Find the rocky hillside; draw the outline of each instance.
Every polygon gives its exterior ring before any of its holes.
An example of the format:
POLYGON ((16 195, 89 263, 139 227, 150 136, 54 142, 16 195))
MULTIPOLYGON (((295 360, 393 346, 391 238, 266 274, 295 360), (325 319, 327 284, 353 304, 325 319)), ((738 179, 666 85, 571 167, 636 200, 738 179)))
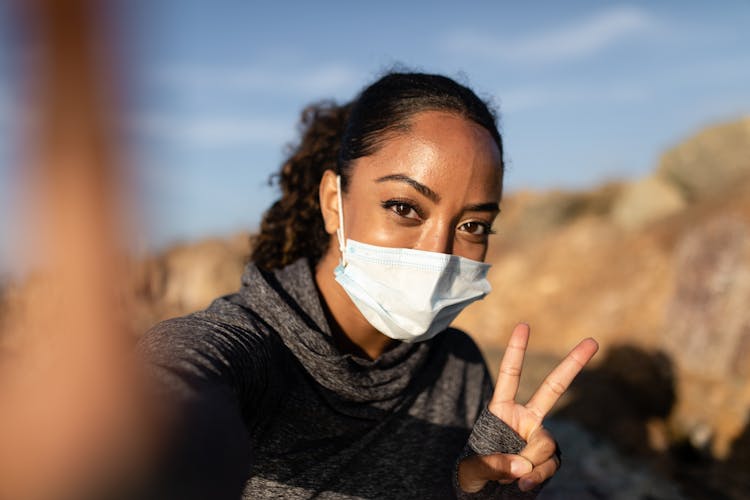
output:
MULTIPOLYGON (((532 347, 541 359, 556 359, 582 337, 594 336, 604 348, 589 373, 580 378, 569 400, 563 403, 557 414, 570 416, 618 444, 623 450, 641 453, 663 453, 681 446, 691 454, 735 464, 747 439, 750 410, 750 118, 706 129, 666 152, 652 174, 643 179, 604 186, 585 192, 518 193, 508 198, 491 253, 494 292, 486 300, 473 306, 457 321, 485 347, 490 363, 497 361, 501 347, 514 323, 521 320, 532 324, 532 347)), ((728 482, 736 481, 742 498, 750 494, 750 462, 740 474, 716 473, 728 482)), ((526 376, 531 387, 543 376, 544 370, 536 367, 526 376)))

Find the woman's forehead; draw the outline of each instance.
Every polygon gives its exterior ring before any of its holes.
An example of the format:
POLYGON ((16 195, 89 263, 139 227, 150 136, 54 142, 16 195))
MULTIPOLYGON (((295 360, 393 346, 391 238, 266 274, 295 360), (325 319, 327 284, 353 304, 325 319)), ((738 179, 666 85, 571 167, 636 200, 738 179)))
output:
POLYGON ((414 115, 406 132, 389 135, 374 154, 357 160, 356 165, 370 167, 361 169, 357 178, 375 180, 384 176, 405 175, 434 189, 439 187, 443 190, 453 187, 473 188, 482 191, 497 191, 498 198, 502 180, 502 163, 500 151, 492 136, 484 127, 453 113, 438 111, 428 111, 414 115))

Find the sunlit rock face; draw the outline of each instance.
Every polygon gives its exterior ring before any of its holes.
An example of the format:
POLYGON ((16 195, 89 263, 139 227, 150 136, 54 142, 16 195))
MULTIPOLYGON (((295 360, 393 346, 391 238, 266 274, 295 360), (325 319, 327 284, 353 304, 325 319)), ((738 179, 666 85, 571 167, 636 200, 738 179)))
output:
POLYGON ((658 175, 670 181, 682 191, 686 199, 693 201, 705 200, 718 195, 730 188, 737 183, 747 179, 750 172, 750 117, 738 121, 722 124, 707 128, 685 141, 667 151, 662 157, 657 171, 658 175))
POLYGON ((680 404, 676 418, 681 427, 689 431, 692 439, 699 446, 712 446, 712 451, 722 457, 728 454, 732 438, 742 431, 750 404, 750 224, 736 216, 722 215, 696 226, 681 238, 675 250, 675 292, 666 309, 664 344, 678 365, 682 378, 680 386, 680 404))
POLYGON ((656 175, 652 175, 633 182, 626 186, 614 204, 612 212, 612 221, 624 229, 639 229, 650 223, 679 212, 685 208, 686 201, 679 188, 668 180, 656 175))
MULTIPOLYGON (((494 364, 514 322, 526 321, 532 324, 531 349, 547 355, 532 358, 533 362, 564 354, 578 339, 590 335, 601 341, 602 351, 577 388, 560 403, 562 412, 600 435, 609 433, 620 448, 642 454, 644 441, 648 450, 695 458, 692 469, 683 462, 671 469, 685 480, 684 470, 710 470, 705 491, 744 491, 737 498, 750 496, 750 481, 741 482, 750 466, 741 444, 747 442, 750 399, 750 138, 747 119, 703 131, 666 154, 658 170, 643 179, 606 185, 583 193, 522 193, 507 197, 489 257, 494 265, 490 275, 495 291, 485 300, 473 306, 457 321, 486 348, 494 364), (628 369, 613 372, 613 354, 622 359, 623 348, 636 348, 640 353, 628 369), (636 408, 655 398, 668 405, 666 412, 645 417, 636 408), (582 401, 577 396, 588 393, 599 396, 582 401), (632 383, 636 374, 643 375, 640 385, 632 383), (671 380, 660 377, 667 371, 671 372, 671 380)), ((542 380, 544 370, 527 367, 525 395, 542 380)))
POLYGON ((207 307, 214 298, 239 290, 241 274, 250 253, 250 237, 246 234, 241 234, 229 239, 223 240, 217 239, 205 240, 197 243, 177 245, 160 254, 149 257, 140 262, 134 264, 132 288, 135 303, 134 328, 135 332, 142 332, 152 324, 160 320, 189 313, 207 307))

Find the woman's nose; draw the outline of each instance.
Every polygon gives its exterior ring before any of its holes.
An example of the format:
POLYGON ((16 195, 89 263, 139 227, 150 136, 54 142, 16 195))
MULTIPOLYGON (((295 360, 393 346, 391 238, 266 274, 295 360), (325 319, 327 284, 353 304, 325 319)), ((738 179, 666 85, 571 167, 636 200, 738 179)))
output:
POLYGON ((420 250, 448 254, 452 254, 453 250, 453 235, 451 231, 442 228, 438 230, 427 230, 418 243, 414 248, 420 250))

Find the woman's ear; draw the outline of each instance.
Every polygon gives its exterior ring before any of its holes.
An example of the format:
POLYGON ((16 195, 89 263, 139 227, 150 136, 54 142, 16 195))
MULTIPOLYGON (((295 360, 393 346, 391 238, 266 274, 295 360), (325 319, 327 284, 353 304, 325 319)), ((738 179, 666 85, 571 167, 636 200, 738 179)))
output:
POLYGON ((339 216, 337 176, 334 171, 329 169, 324 172, 319 187, 319 201, 325 229, 328 234, 334 234, 338 228, 339 224, 339 216))

